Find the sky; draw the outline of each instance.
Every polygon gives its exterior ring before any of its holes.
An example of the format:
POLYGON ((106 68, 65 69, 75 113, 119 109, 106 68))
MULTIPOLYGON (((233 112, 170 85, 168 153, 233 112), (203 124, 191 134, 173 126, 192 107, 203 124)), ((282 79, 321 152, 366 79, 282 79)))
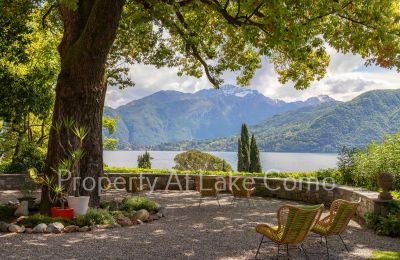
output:
MULTIPOLYGON (((400 88, 400 74, 393 70, 388 70, 373 66, 365 67, 365 61, 360 56, 356 55, 339 53, 332 49, 328 49, 331 59, 326 75, 323 79, 312 83, 310 87, 305 90, 297 90, 293 88, 293 84, 289 83, 284 85, 278 82, 278 77, 273 68, 272 64, 268 63, 267 59, 263 58, 262 67, 258 70, 249 87, 258 91, 268 97, 288 101, 304 100, 310 97, 321 95, 327 95, 335 99, 342 101, 347 101, 365 92, 376 89, 395 89, 400 88)), ((131 66, 129 74, 136 86, 122 90, 115 88, 110 88, 107 90, 106 105, 114 108, 125 104, 129 102, 149 95, 161 90, 174 90, 189 93, 193 93, 202 89, 212 88, 212 86, 205 76, 198 78, 186 76, 178 77, 176 68, 164 68, 158 69, 153 66, 138 64, 131 66)), ((230 72, 224 74, 223 78, 225 84, 231 84, 235 85, 235 75, 230 72)))

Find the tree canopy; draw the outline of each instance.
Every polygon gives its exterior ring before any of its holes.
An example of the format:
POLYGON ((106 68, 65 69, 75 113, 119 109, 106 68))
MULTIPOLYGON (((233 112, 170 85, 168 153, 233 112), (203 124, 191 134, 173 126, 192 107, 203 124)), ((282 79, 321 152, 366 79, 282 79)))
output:
POLYGON ((374 64, 386 68, 399 68, 400 37, 400 5, 398 1, 391 0, 369 1, 356 0, 324 1, 300 1, 296 0, 276 1, 247 0, 241 1, 197 0, 163 1, 148 0, 126 2, 111 56, 119 56, 124 62, 151 64, 157 66, 175 66, 179 68, 179 73, 199 77, 204 73, 213 85, 218 86, 222 83, 221 75, 225 71, 234 71, 238 73, 237 82, 242 85, 248 85, 255 72, 261 65, 261 56, 267 57, 268 61, 274 64, 281 83, 292 82, 297 89, 306 88, 314 80, 318 80, 324 77, 330 59, 326 48, 330 46, 340 52, 359 54, 366 59, 368 65, 374 64))
POLYGON ((213 171, 223 171, 228 172, 232 171, 230 164, 223 160, 215 156, 208 153, 203 152, 196 150, 189 150, 189 151, 178 154, 175 156, 174 160, 176 164, 173 169, 180 170, 192 170, 213 171))

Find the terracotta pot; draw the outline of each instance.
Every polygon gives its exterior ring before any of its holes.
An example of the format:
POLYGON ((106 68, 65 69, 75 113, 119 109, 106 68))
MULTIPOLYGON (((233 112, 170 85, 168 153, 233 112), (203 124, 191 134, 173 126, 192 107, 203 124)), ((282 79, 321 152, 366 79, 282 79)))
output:
POLYGON ((383 172, 379 174, 378 175, 377 181, 378 185, 382 190, 379 195, 379 199, 384 200, 389 200, 393 199, 390 193, 389 192, 392 187, 393 183, 393 178, 392 174, 384 172, 383 172))
POLYGON ((67 219, 73 219, 74 213, 74 209, 72 208, 63 208, 65 209, 58 207, 52 207, 51 210, 51 216, 54 217, 59 217, 67 219))

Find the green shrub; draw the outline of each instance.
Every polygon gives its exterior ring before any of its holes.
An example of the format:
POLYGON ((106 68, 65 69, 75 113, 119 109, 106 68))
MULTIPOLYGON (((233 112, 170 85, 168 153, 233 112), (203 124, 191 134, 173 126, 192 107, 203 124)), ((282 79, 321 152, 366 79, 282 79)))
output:
POLYGON ((14 213, 17 207, 6 204, 0 204, 0 220, 8 220, 13 218, 14 217, 14 213))
POLYGON ((66 219, 62 218, 54 218, 46 215, 37 214, 30 216, 20 221, 19 224, 23 225, 26 227, 32 228, 41 223, 50 224, 50 223, 59 222, 63 224, 64 225, 69 225, 73 224, 73 221, 71 220, 66 219))
POLYGON ((360 152, 355 154, 355 167, 353 177, 355 186, 364 187, 373 190, 378 190, 377 181, 377 175, 381 172, 387 172, 393 174, 394 178, 393 190, 400 190, 400 132, 394 135, 386 135, 383 142, 380 144, 373 142, 367 146, 366 152, 360 152))
POLYGON ((46 157, 46 152, 41 148, 31 144, 26 144, 28 145, 23 146, 20 153, 13 161, 6 164, 0 167, 1 172, 8 173, 15 173, 26 172, 30 168, 35 168, 39 171, 44 170, 46 157))
POLYGON ((150 154, 146 151, 144 154, 140 155, 139 154, 137 159, 138 167, 141 168, 151 169, 151 160, 154 158, 151 158, 150 154))
POLYGON ((377 234, 396 237, 400 237, 400 201, 391 201, 388 207, 389 212, 386 216, 369 213, 366 214, 366 223, 367 227, 373 229, 377 234))
POLYGON ((112 224, 115 222, 113 217, 108 210, 102 209, 89 209, 86 215, 78 216, 76 220, 75 221, 78 226, 103 225, 112 224))
POLYGON ((134 211, 130 212, 122 211, 111 211, 110 213, 113 217, 115 219, 122 217, 129 217, 133 212, 134 214, 134 211))
POLYGON ((154 201, 144 197, 133 197, 126 199, 122 204, 120 208, 120 210, 128 212, 137 211, 141 209, 145 209, 150 212, 157 212, 157 211, 160 206, 157 202, 154 201))

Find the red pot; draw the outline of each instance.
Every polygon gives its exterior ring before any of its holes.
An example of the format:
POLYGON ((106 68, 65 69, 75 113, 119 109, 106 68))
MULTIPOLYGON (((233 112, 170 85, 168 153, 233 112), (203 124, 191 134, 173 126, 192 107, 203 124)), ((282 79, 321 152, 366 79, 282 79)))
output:
POLYGON ((74 213, 74 212, 73 208, 65 208, 63 209, 59 207, 52 207, 51 210, 51 216, 54 217, 59 217, 67 219, 73 219, 74 213))

